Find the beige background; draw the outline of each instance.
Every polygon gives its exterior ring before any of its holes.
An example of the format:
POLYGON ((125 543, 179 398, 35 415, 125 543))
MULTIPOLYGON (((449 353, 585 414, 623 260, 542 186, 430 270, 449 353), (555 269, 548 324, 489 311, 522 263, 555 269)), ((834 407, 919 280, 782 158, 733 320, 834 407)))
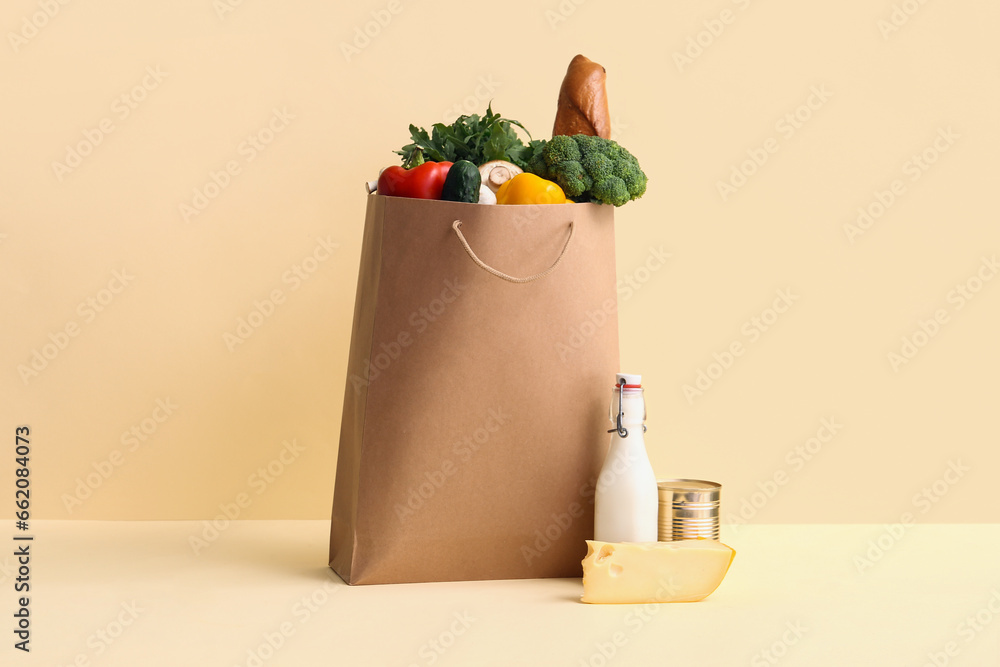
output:
MULTIPOLYGON (((897 522, 907 512, 918 522, 1000 521, 993 479, 999 460, 996 425, 1000 280, 988 281, 962 308, 953 292, 1000 250, 996 201, 1000 54, 993 35, 1000 11, 995 3, 804 3, 785 0, 696 3, 512 2, 497 4, 419 1, 349 3, 183 0, 176 3, 9 1, 2 6, 0 156, 0 401, 3 432, 25 423, 33 430, 34 515, 54 519, 201 519, 238 506, 242 518, 327 518, 329 514, 365 200, 361 184, 393 161, 411 123, 425 126, 493 106, 547 138, 565 65, 578 51, 605 65, 616 137, 639 157, 651 180, 647 196, 616 212, 623 370, 642 373, 647 390, 650 457, 659 475, 710 478, 724 483, 724 512, 730 522, 897 522), (890 356, 938 310, 943 323, 909 363, 894 369, 890 356), (851 240, 845 228, 897 180, 895 200, 875 223, 851 240), (199 214, 186 219, 181 210, 228 165, 238 171, 199 214), (240 320, 272 295, 280 302, 243 343, 232 344, 240 320), (718 188, 744 160, 764 150, 769 158, 724 200, 718 188), (70 174, 52 167, 101 127, 112 128, 70 174), (752 341, 753 316, 765 317, 780 289, 795 295, 791 307, 752 341), (807 461, 794 452, 819 432, 825 418, 841 425, 807 461), (354 54, 344 51, 374 16, 387 23, 354 54), (736 341, 744 351, 721 375, 710 364, 736 341), (251 161, 247 140, 270 125, 277 131, 251 161), (685 397, 701 371, 718 376, 701 396, 685 397), (35 376, 18 369, 61 341, 35 376), (646 272, 652 248, 672 254, 662 269, 646 272), (937 161, 915 172, 912 157, 925 151, 937 161), (314 270, 296 284, 296 266, 314 270)), ((9 479, 10 456, 2 456, 0 470, 9 479)))
POLYGON ((753 525, 722 536, 738 553, 723 583, 709 598, 694 604, 582 605, 580 579, 515 580, 348 587, 326 566, 329 520, 291 521, 238 521, 209 549, 194 556, 185 541, 199 522, 37 522, 37 579, 32 654, 4 664, 174 667, 185 664, 261 667, 300 667, 325 665, 423 667, 505 667, 509 665, 632 666, 664 665, 858 667, 911 666, 990 667, 1000 666, 1000 591, 995 572, 1000 549, 1000 525, 916 525, 871 568, 859 572, 852 561, 865 553, 880 527, 867 525, 753 525), (116 635, 111 646, 99 640, 99 632, 116 635), (963 553, 961 566, 955 565, 954 553, 963 553))

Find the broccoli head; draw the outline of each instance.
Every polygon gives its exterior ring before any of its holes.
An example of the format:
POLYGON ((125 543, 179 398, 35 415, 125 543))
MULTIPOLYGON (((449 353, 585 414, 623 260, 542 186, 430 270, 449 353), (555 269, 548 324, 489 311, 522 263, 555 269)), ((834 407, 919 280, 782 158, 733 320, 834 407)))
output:
POLYGON ((528 166, 531 173, 556 182, 571 199, 580 202, 591 201, 619 206, 642 196, 646 191, 647 178, 635 157, 615 141, 587 135, 578 134, 573 136, 557 135, 537 149, 528 166))
POLYGON ((547 165, 551 166, 570 161, 579 161, 582 156, 580 148, 574 138, 566 135, 557 135, 547 142, 543 150, 543 156, 547 165))

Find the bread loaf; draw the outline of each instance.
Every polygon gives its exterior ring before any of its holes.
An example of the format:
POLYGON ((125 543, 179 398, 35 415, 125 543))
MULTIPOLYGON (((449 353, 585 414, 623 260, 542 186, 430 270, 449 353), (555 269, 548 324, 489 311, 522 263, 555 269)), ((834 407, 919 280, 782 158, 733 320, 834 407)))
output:
POLYGON ((601 65, 590 60, 582 55, 577 55, 571 61, 559 92, 557 112, 553 129, 553 136, 583 134, 610 139, 611 126, 605 85, 606 79, 606 71, 601 65))

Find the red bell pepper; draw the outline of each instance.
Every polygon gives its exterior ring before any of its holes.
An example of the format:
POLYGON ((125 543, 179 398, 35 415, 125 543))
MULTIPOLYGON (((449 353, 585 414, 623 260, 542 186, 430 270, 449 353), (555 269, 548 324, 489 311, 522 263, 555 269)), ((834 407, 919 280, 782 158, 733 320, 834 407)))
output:
POLYGON ((381 195, 440 200, 445 179, 453 162, 426 162, 410 169, 405 169, 400 166, 391 166, 382 171, 378 179, 377 193, 381 195))

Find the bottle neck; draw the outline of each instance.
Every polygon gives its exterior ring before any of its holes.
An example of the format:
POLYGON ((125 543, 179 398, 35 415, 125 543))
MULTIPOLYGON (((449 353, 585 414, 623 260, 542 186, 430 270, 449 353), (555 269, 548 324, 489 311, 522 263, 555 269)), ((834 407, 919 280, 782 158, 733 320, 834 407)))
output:
POLYGON ((634 390, 624 389, 624 395, 619 396, 619 389, 614 389, 609 414, 612 424, 617 425, 618 421, 619 409, 622 413, 621 424, 629 429, 631 435, 633 428, 638 428, 640 432, 645 418, 645 406, 643 393, 641 389, 634 390))

